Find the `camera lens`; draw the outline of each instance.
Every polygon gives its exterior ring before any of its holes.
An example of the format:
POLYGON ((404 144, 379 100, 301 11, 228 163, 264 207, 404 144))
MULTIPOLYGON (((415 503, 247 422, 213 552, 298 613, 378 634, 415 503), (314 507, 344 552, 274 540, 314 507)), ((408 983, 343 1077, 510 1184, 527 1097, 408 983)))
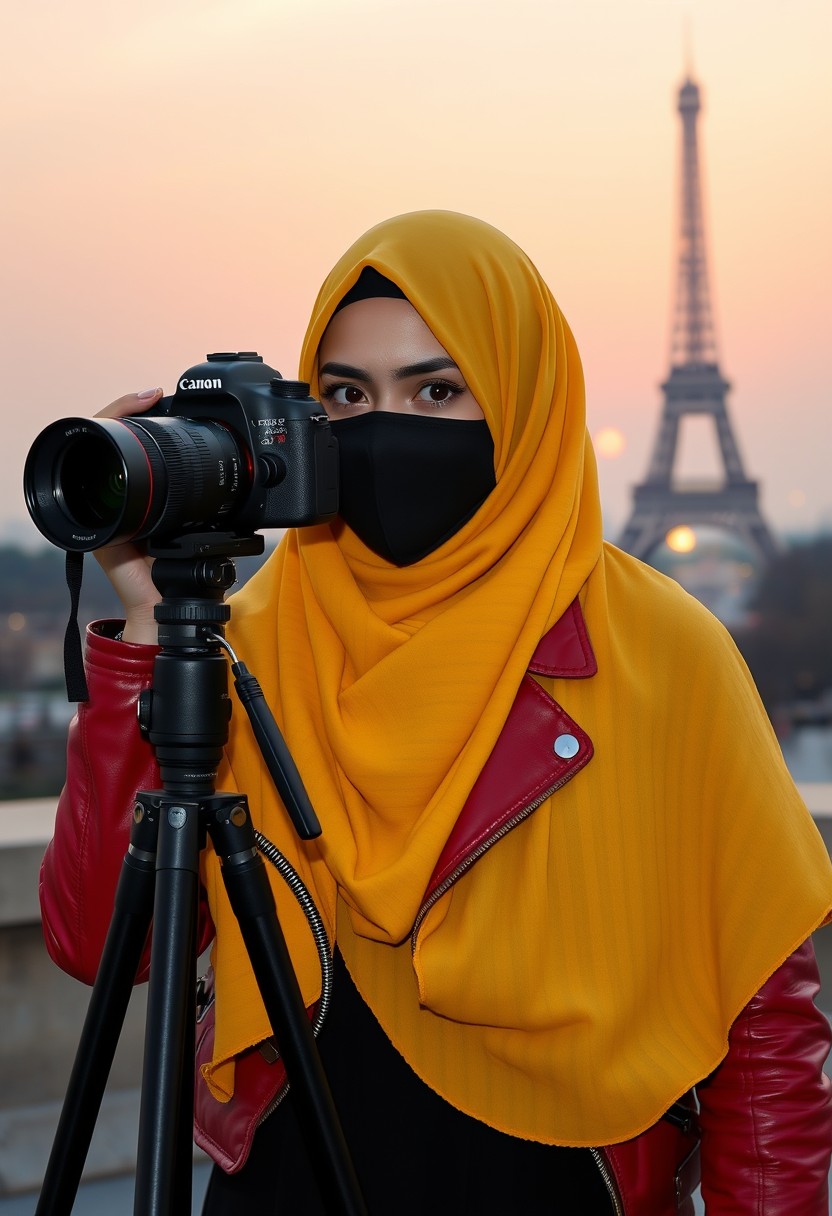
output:
POLYGON ((32 520, 49 541, 69 551, 88 552, 108 544, 147 539, 168 540, 190 530, 207 529, 223 522, 244 499, 249 487, 248 465, 232 432, 219 422, 167 417, 148 418, 143 415, 117 419, 63 419, 48 426, 35 441, 29 453, 24 472, 24 493, 32 520))
POLYGON ((81 527, 92 529, 105 525, 121 514, 125 505, 127 493, 127 477, 122 463, 115 449, 99 435, 91 435, 84 441, 73 439, 60 457, 55 482, 60 486, 66 511, 81 527))

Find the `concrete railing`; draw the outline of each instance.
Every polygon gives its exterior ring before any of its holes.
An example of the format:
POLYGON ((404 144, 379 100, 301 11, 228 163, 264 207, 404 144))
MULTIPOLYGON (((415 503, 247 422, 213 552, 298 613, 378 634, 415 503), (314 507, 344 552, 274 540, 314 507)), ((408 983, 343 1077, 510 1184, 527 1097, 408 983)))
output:
MULTIPOLYGON (((0 1196, 38 1189, 42 1180, 87 1007, 90 989, 62 973, 47 956, 42 939, 37 892, 39 864, 54 823, 55 799, 0 803, 0 1006, 3 1022, 0 1050, 0 1196)), ((132 1171, 134 1167, 146 1005, 146 986, 141 986, 132 996, 85 1169, 85 1178, 132 1171)), ((832 787, 832 783, 801 785, 801 792, 832 855, 832 787)), ((832 1015, 832 927, 814 935, 823 983, 820 1006, 832 1015)))

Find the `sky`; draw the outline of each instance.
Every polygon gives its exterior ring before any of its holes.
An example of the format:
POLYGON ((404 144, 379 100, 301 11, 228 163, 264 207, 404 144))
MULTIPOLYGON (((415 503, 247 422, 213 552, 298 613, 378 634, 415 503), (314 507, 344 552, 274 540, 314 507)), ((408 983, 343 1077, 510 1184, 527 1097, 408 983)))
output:
MULTIPOLYGON (((677 254, 680 135, 675 95, 689 71, 704 96, 698 127, 710 282, 721 369, 730 381, 729 414, 748 476, 759 480, 761 510, 779 535, 832 530, 832 435, 829 284, 832 280, 832 74, 828 69, 832 8, 827 0, 580 0, 169 0, 43 0, 26 6, 4 0, 0 109, 2 280, 0 342, 5 384, 0 486, 0 540, 41 541, 26 515, 21 486, 25 456, 38 431, 58 417, 93 414, 122 393, 157 385, 171 391, 182 372, 212 350, 254 349, 287 377, 295 376, 302 335, 319 284, 355 237, 389 215, 433 206, 468 212, 501 228, 523 247, 546 278, 576 336, 585 368, 589 431, 621 433, 623 450, 598 459, 607 535, 614 540, 630 511, 632 487, 645 477, 661 411, 661 383, 668 371, 677 254)), ((718 470, 714 429, 705 419, 689 419, 675 469, 681 477, 718 470)))

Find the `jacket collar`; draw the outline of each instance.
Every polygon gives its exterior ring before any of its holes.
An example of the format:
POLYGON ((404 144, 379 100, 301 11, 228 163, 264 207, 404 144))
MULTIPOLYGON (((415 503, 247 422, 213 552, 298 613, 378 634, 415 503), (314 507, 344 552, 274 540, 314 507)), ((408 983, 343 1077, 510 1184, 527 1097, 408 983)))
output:
POLYGON ((586 678, 597 674, 597 664, 587 632, 579 601, 575 599, 563 615, 541 640, 533 656, 528 669, 531 673, 554 677, 586 678))

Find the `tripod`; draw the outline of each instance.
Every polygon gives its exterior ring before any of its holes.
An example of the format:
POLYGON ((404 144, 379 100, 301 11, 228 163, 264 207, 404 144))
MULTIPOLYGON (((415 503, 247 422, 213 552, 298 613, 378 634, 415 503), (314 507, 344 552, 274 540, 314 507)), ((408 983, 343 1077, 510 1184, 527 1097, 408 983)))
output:
MULTIPOLYGON (((188 1216, 192 1201, 192 1144, 199 855, 209 836, 221 862, 223 878, 285 1066, 309 1152, 321 1162, 321 1183, 328 1211, 346 1216, 367 1215, 284 938, 244 795, 215 792, 215 781, 231 715, 222 629, 231 612, 222 597, 237 579, 232 557, 262 553, 263 538, 212 533, 189 535, 172 547, 150 547, 154 582, 163 597, 155 610, 161 649, 154 662, 153 686, 139 697, 139 723, 154 747, 164 788, 137 793, 129 846, 118 883, 113 915, 92 993, 35 1216, 67 1216, 71 1212, 133 986, 152 921, 153 933, 139 1124, 134 1216, 188 1216)), ((298 833, 309 840, 321 830, 290 755, 253 678, 239 662, 232 669, 266 763, 298 833)))

